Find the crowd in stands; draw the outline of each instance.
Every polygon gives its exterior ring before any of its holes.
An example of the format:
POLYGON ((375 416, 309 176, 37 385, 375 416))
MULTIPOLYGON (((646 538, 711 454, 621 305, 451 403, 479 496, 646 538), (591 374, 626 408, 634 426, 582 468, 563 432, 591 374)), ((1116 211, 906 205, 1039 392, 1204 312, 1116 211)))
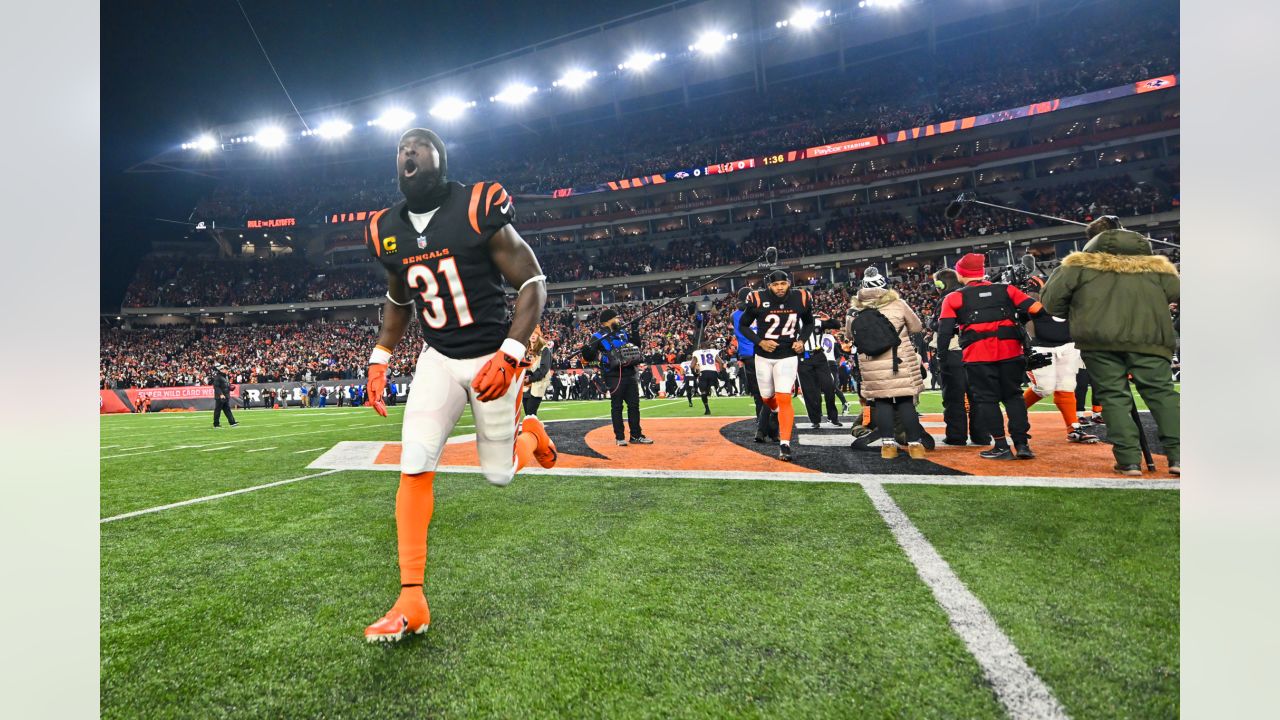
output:
POLYGON ((299 258, 237 260, 171 256, 152 256, 143 260, 125 294, 123 307, 197 307, 240 306, 378 297, 386 291, 385 276, 365 268, 326 268, 314 266, 299 258))
MULTIPOLYGON (((338 322, 317 322, 258 326, 102 328, 100 332, 100 378, 103 388, 143 388, 209 384, 213 364, 225 365, 229 379, 235 383, 255 383, 359 378, 365 376, 370 351, 377 339, 379 326, 361 321, 338 322)), ((410 375, 423 341, 417 324, 413 323, 392 359, 389 376, 410 375)))
MULTIPOLYGON (((662 109, 562 128, 558 132, 451 139, 451 176, 462 181, 498 180, 519 194, 547 194, 554 188, 592 186, 607 181, 729 161, 923 125, 1101 89, 1178 71, 1178 8, 1160 0, 1101 2, 1079 7, 1034 29, 1022 24, 940 44, 935 55, 916 49, 854 66, 843 75, 834 72, 798 81, 772 83, 764 96, 750 90, 699 101, 682 113, 662 109)), ((236 226, 246 218, 299 217, 386 207, 400 199, 388 162, 328 166, 316 174, 281 173, 241 175, 222 184, 196 208, 195 218, 236 226)))
MULTIPOLYGON (((860 206, 840 209, 821 219, 811 214, 753 221, 750 232, 736 241, 710 230, 699 230, 684 238, 667 241, 660 235, 619 237, 537 249, 539 260, 550 282, 580 281, 737 265, 759 255, 768 247, 776 247, 783 258, 794 258, 886 248, 964 237, 985 236, 1059 223, 971 204, 958 219, 945 219, 946 200, 893 211, 879 211, 860 206)), ((123 307, 210 307, 378 298, 386 291, 385 276, 370 265, 333 268, 313 265, 298 257, 231 260, 166 255, 145 258, 126 292, 123 307)), ((1126 217, 1174 209, 1174 198, 1164 188, 1176 187, 1177 172, 1156 173, 1156 182, 1138 182, 1127 174, 1024 191, 1013 190, 1011 199, 996 198, 1018 208, 1084 222, 1106 213, 1126 217)))

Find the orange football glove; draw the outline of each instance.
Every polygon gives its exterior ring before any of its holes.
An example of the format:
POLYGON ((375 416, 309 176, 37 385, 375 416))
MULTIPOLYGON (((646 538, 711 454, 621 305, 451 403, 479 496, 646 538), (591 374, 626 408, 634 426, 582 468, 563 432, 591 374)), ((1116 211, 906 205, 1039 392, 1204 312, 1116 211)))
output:
POLYGON ((476 394, 476 398, 484 403, 504 396, 520 372, 521 360, 524 354, 523 348, 515 341, 509 339, 503 343, 503 348, 497 351, 485 364, 475 376, 471 385, 476 394), (514 355, 508 351, 515 351, 514 355))
POLYGON ((377 345, 371 356, 368 371, 368 381, 366 387, 367 400, 365 405, 373 407, 380 416, 387 417, 387 413, 383 396, 386 389, 386 374, 391 354, 390 350, 377 345))

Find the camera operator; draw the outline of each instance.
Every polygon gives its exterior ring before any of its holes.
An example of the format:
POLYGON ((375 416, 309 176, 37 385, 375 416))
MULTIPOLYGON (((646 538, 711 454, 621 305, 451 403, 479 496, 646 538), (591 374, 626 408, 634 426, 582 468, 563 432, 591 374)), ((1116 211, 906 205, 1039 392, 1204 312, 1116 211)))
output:
MULTIPOLYGON (((947 347, 938 346, 936 354, 936 369, 941 383, 944 420, 946 429, 943 443, 954 446, 964 446, 970 438, 974 445, 987 445, 991 438, 980 430, 977 414, 977 404, 973 401, 965 370, 965 366, 958 337, 953 337, 947 347)), ((955 271, 945 267, 934 274, 934 283, 942 298, 964 287, 955 271)), ((941 302, 937 308, 939 315, 934 318, 933 325, 936 330, 940 324, 941 302)))
POLYGON ((1026 366, 1025 330, 1015 321, 1018 309, 1034 317, 1045 312, 1041 304, 1013 286, 985 281, 985 256, 971 252, 962 257, 955 265, 956 274, 965 287, 950 293, 944 298, 938 324, 938 347, 946 348, 958 329, 966 376, 977 413, 980 433, 993 437, 994 447, 980 452, 980 457, 993 460, 1030 459, 1035 457, 1029 446, 1030 419, 1020 390, 1026 366), (1008 427, 1015 448, 1011 451, 1005 436, 1005 424, 1000 409, 1002 403, 1008 416, 1008 427))
POLYGON ((582 357, 589 362, 598 362, 605 385, 611 395, 612 422, 617 445, 625 447, 629 443, 624 434, 622 407, 625 400, 627 407, 627 417, 630 433, 630 443, 650 444, 654 442, 644 436, 640 424, 639 401, 639 391, 636 367, 642 358, 638 345, 638 329, 633 325, 629 332, 620 330, 622 322, 615 310, 607 308, 600 315, 601 330, 592 334, 592 339, 582 349, 582 357))
POLYGON ((1172 384, 1170 365, 1177 343, 1169 304, 1179 302, 1180 281, 1177 269, 1166 257, 1153 254, 1149 242, 1141 234, 1123 229, 1115 216, 1102 216, 1085 227, 1089 241, 1082 251, 1070 254, 1045 285, 1043 296, 1046 308, 1055 315, 1066 318, 1090 374, 1096 400, 1100 400, 1109 440, 1113 445, 1116 471, 1127 476, 1141 476, 1139 432, 1133 418, 1134 403, 1128 380, 1130 376, 1156 422, 1171 474, 1180 475, 1180 399, 1172 384))

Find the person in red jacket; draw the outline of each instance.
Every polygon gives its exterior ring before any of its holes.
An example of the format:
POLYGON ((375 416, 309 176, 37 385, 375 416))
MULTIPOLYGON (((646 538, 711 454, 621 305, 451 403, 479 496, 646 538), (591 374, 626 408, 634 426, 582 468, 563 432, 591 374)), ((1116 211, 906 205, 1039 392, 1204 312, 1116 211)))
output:
POLYGON ((966 375, 971 389, 981 433, 993 437, 994 446, 979 453, 985 459, 1031 459, 1035 457, 1029 446, 1029 417, 1022 395, 1021 386, 1026 368, 1022 330, 1017 317, 1017 310, 1036 317, 1044 313, 1042 305, 1012 285, 990 283, 985 280, 985 257, 971 252, 956 262, 955 270, 965 287, 950 293, 943 299, 938 328, 938 348, 947 347, 953 335, 958 331, 966 375), (1005 424, 999 405, 1004 405, 1014 446, 1011 450, 1005 436, 1005 424))

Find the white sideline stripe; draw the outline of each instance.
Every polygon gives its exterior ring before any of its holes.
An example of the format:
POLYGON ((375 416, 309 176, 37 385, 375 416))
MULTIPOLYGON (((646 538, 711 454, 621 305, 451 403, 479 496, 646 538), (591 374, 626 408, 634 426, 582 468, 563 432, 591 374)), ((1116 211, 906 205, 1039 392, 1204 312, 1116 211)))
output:
POLYGON ((212 447, 203 449, 200 451, 205 452, 218 451, 223 450, 230 449, 232 445, 221 445, 223 446, 212 447))
POLYGON ((247 450, 246 453, 252 453, 266 451, 273 450, 277 449, 278 448, 275 446, 270 447, 247 450))
POLYGON ((119 447, 118 443, 117 445, 112 445, 102 446, 101 445, 100 450, 104 450, 108 449, 117 448, 119 447))
MULTIPOLYGON (((615 477, 681 480, 756 481, 850 484, 913 484, 951 486, 983 486, 1126 490, 1180 490, 1179 480, 1159 480, 1131 481, 1120 478, 1083 478, 916 475, 890 475, 714 470, 677 470, 618 468, 552 468, 526 467, 520 474, 573 477, 615 477)), ((318 470, 399 471, 399 464, 374 464, 374 459, 384 446, 399 443, 384 441, 340 441, 306 467, 318 470)), ((456 466, 442 465, 435 470, 439 473, 478 474, 479 466, 456 466)), ((460 435, 449 438, 449 444, 471 442, 475 437, 471 435, 460 435)))
POLYGON ((879 482, 864 482, 864 490, 925 583, 947 615, 951 626, 977 661, 999 701, 1013 720, 1069 718, 1066 711, 1000 628, 981 601, 967 588, 937 551, 896 504, 879 482))
POLYGON ((340 470, 330 470, 313 474, 240 489, 151 508, 126 513, 101 519, 100 524, 189 505, 218 499, 235 495, 286 484, 340 472, 340 470))
POLYGON ((299 454, 308 452, 312 452, 318 450, 322 450, 327 449, 324 447, 316 447, 318 448, 304 449, 305 450, 292 451, 292 454, 299 454))
POLYGON ((310 434, 340 432, 356 428, 369 427, 383 423, 364 423, 356 425, 347 425, 319 430, 283 434, 269 436, 244 438, 239 440, 193 445, 183 445, 140 452, 103 456, 101 460, 172 451, 205 447, 213 445, 233 444, 247 442, 251 442, 310 434))
MULTIPOLYGON (((120 452, 135 450, 139 450, 154 447, 154 443, 150 445, 139 446, 128 448, 122 448, 117 451, 120 452)), ((118 447, 117 445, 112 447, 118 447)))

